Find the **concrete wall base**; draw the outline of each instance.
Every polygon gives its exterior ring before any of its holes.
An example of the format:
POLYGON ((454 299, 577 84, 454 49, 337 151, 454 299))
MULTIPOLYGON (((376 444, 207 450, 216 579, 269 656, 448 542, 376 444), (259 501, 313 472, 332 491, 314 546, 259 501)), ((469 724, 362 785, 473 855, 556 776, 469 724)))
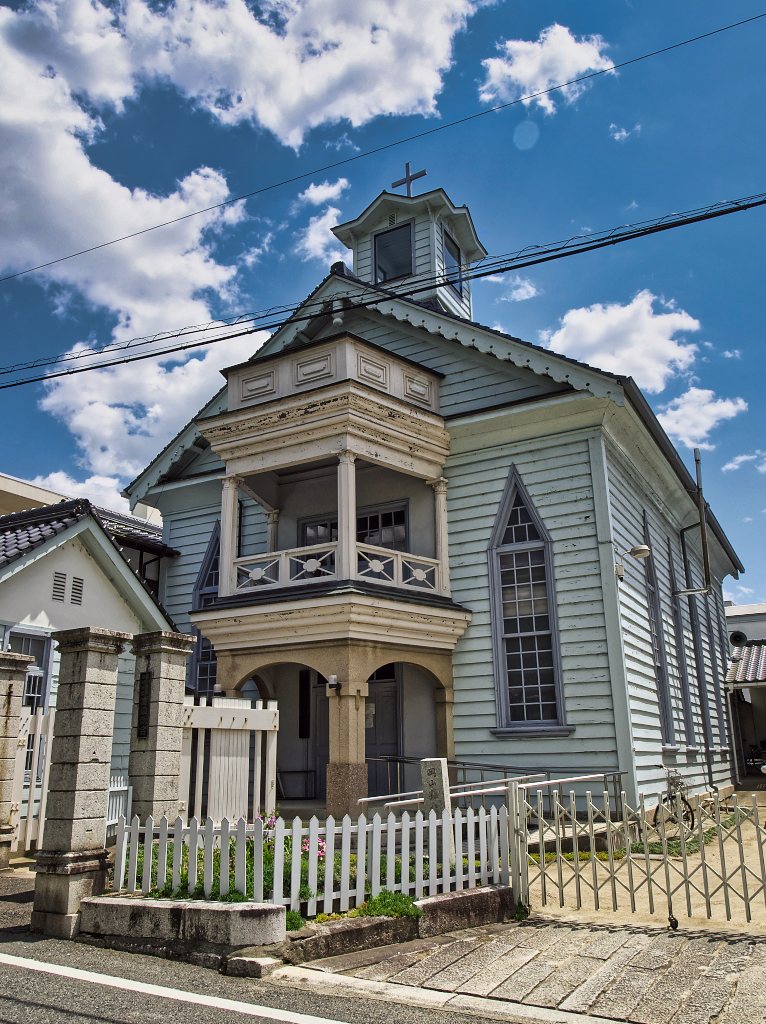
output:
POLYGON ((76 918, 82 899, 103 893, 105 888, 107 854, 104 848, 77 853, 60 853, 52 851, 41 851, 37 856, 34 903, 31 930, 59 936, 75 925, 67 920, 58 923, 59 918, 76 918), (49 927, 54 931, 47 931, 49 927))
POLYGON ((15 834, 15 829, 10 826, 0 826, 0 874, 10 870, 11 845, 15 834))
POLYGON ((80 916, 79 912, 70 914, 58 914, 39 911, 33 911, 31 917, 30 931, 57 938, 74 939, 79 933, 80 916))
POLYGON ((80 931, 83 935, 108 940, 112 937, 129 937, 133 942, 142 940, 160 944, 175 942, 223 947, 262 946, 281 943, 286 936, 284 907, 271 904, 241 903, 234 904, 199 901, 160 900, 124 897, 111 897, 100 899, 82 899, 80 931))

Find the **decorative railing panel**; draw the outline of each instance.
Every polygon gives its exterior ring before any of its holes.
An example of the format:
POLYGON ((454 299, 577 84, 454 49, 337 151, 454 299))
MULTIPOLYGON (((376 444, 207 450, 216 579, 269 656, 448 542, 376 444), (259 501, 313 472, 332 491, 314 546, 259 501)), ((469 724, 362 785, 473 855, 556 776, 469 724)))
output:
POLYGON ((364 544, 356 544, 357 562, 357 578, 394 586, 434 592, 440 592, 439 564, 436 560, 412 554, 364 544))
POLYGON ((274 586, 297 585, 308 584, 336 577, 336 560, 337 542, 238 558, 234 562, 236 573, 236 593, 267 589, 274 586))

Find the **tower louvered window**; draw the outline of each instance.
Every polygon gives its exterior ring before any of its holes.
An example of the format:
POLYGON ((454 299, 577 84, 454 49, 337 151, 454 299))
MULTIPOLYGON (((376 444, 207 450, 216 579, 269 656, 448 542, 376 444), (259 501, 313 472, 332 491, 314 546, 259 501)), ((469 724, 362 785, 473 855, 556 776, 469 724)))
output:
POLYGON ((52 591, 52 600, 61 602, 65 601, 66 591, 66 586, 67 578, 66 573, 60 572, 53 572, 52 591))
POLYGON ((561 724, 562 718, 559 684, 558 653, 550 559, 550 541, 529 497, 526 493, 517 474, 512 472, 496 523, 490 555, 493 584, 493 627, 496 649, 496 668, 501 724, 509 728, 530 728, 561 724))
POLYGON ((74 605, 82 605, 84 590, 84 579, 73 575, 70 592, 70 603, 74 605))

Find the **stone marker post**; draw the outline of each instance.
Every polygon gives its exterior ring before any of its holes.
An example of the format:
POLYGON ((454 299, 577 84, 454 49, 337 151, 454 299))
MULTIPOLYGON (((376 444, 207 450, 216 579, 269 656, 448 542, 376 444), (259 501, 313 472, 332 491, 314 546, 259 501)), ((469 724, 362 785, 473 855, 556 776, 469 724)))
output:
POLYGON ((421 760, 421 780, 423 792, 423 815, 428 816, 433 809, 439 817, 445 809, 452 814, 450 788, 447 762, 446 758, 427 758, 421 760))
POLYGON ((104 892, 106 870, 105 821, 110 774, 117 680, 118 657, 131 635, 105 629, 85 627, 53 633, 61 655, 54 734, 50 752, 49 784, 42 851, 38 852, 32 930, 69 939, 78 933, 80 899, 104 892))
POLYGON ((8 871, 9 867, 10 849, 15 830, 11 823, 13 793, 23 691, 27 667, 34 660, 31 656, 0 651, 0 872, 8 871))
POLYGON ((187 660, 195 645, 195 637, 172 632, 156 631, 134 636, 132 649, 136 659, 129 771, 129 777, 133 789, 132 812, 142 820, 151 815, 157 820, 165 814, 172 822, 180 812, 180 802, 186 802, 188 794, 179 794, 179 780, 181 764, 182 724, 187 660))

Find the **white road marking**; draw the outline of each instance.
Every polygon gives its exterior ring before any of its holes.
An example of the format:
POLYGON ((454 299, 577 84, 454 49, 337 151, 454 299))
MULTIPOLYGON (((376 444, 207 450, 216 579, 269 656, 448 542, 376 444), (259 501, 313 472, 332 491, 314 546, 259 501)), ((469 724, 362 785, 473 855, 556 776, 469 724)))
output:
POLYGON ((107 975, 52 963, 0 953, 0 965, 24 969, 151 996, 238 1013, 247 1016, 292 1024, 342 1024, 327 1018, 295 1012, 172 988, 145 983, 130 979, 107 975))

